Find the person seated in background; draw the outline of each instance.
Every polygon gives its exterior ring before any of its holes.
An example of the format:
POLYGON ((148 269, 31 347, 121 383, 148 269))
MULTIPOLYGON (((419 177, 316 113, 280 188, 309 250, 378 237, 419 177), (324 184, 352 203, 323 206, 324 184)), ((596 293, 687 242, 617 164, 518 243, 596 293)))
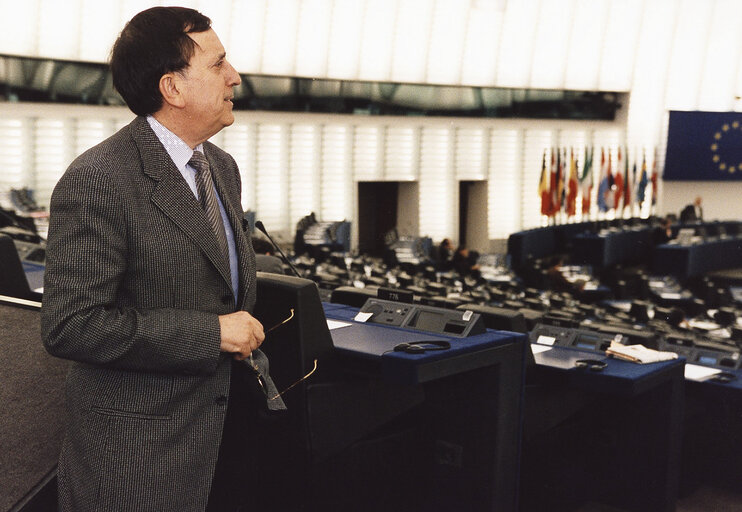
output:
POLYGON ((564 262, 564 257, 560 255, 556 255, 547 260, 544 273, 547 289, 557 292, 568 292, 572 293, 582 291, 586 285, 586 281, 580 279, 573 282, 567 279, 563 273, 561 268, 564 262))
POLYGON ((480 267, 477 263, 479 255, 476 251, 471 251, 464 246, 458 246, 454 254, 452 260, 452 265, 454 270, 463 277, 471 276, 474 277, 478 277, 481 275, 480 271, 480 267))
POLYGON ((672 225, 672 218, 669 216, 660 219, 660 224, 653 229, 652 235, 653 245, 660 245, 668 243, 673 237, 671 225, 672 225))
POLYGON ((453 245, 449 238, 444 238, 437 248, 437 251, 434 255, 435 260, 438 272, 439 271, 445 272, 453 269, 453 263, 452 259, 453 253, 453 245))
POLYGON ((254 236, 251 239, 256 259, 256 271, 280 274, 284 274, 282 259, 274 255, 273 246, 268 240, 254 236))
POLYGON ((680 214, 680 223, 687 223, 699 221, 703 221, 702 198, 699 196, 697 196, 692 204, 688 204, 688 205, 684 207, 680 214))

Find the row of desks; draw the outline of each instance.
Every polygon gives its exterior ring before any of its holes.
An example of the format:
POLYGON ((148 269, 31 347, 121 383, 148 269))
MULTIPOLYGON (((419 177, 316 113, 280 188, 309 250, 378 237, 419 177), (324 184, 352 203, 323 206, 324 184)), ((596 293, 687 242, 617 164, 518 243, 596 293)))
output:
POLYGON ((369 372, 380 374, 382 379, 402 385, 424 386, 428 400, 444 389, 447 399, 437 405, 441 406, 436 428, 443 437, 434 441, 456 453, 454 464, 437 460, 431 491, 436 497, 430 510, 450 510, 453 505, 462 510, 517 510, 520 498, 520 510, 538 510, 561 499, 564 503, 595 500, 632 510, 673 511, 678 489, 683 397, 683 359, 642 366, 609 358, 601 372, 575 368, 577 359, 594 359, 596 354, 565 347, 555 347, 536 353, 524 373, 531 349, 524 334, 493 331, 463 339, 355 321, 357 308, 334 304, 324 304, 336 351, 369 372), (452 349, 413 355, 393 350, 398 343, 424 340, 448 340, 452 349), (565 441, 564 425, 587 414, 589 428, 579 438, 565 441), (604 437, 608 417, 623 430, 604 437), (564 467, 544 473, 542 469, 567 456, 564 467), (554 482, 571 474, 571 482, 555 491, 554 482), (587 456, 597 445, 604 453, 595 459, 587 456), (572 406, 574 410, 555 425, 555 419, 569 411, 572 406), (598 460, 599 472, 588 468, 598 460), (584 462, 584 474, 574 470, 584 462))
POLYGON ((712 271, 740 267, 742 260, 742 237, 737 236, 700 240, 688 245, 673 243, 654 246, 652 238, 652 230, 648 228, 636 228, 628 230, 607 231, 601 234, 579 234, 572 239, 572 254, 574 262, 592 265, 598 268, 606 268, 618 264, 635 264, 651 262, 652 271, 659 275, 673 275, 683 279, 701 276, 712 271))

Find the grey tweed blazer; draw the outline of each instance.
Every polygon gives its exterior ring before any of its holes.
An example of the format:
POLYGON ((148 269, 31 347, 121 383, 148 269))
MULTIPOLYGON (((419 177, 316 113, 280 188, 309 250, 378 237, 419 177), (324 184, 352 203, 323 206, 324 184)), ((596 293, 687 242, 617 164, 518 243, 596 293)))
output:
MULTIPOLYGON (((202 209, 144 117, 139 117, 110 138, 76 158, 59 181, 52 195, 41 323, 45 348, 53 355, 75 361, 67 378, 68 426, 58 465, 60 509, 66 511, 203 511, 206 505, 221 437, 229 388, 231 366, 229 356, 220 353, 220 332, 217 315, 236 311, 229 271, 202 209)), ((236 308, 251 311, 255 302, 255 258, 248 235, 242 228, 241 187, 237 165, 229 155, 212 144, 204 142, 204 152, 212 167, 214 180, 233 227, 238 255, 240 292, 236 308)))

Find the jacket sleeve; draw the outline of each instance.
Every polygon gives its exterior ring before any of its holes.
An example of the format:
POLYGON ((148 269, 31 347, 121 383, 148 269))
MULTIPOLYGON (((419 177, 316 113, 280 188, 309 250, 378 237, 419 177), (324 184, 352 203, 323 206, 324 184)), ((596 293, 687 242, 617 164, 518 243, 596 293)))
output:
POLYGON ((127 264, 129 255, 127 218, 135 207, 131 202, 123 201, 109 174, 90 167, 69 169, 55 187, 51 202, 44 289, 41 316, 42 336, 45 347, 52 355, 85 363, 129 370, 172 372, 192 374, 214 372, 219 362, 220 331, 217 313, 165 307, 142 308, 123 297, 122 284, 128 271, 127 264))

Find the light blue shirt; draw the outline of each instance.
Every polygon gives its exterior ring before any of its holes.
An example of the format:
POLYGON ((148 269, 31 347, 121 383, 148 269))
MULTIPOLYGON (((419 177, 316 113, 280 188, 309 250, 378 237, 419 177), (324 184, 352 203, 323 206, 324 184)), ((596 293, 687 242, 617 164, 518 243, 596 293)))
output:
MULTIPOLYGON (((185 142, 151 116, 147 116, 147 120, 158 138, 180 172, 198 201, 198 195, 195 176, 197 171, 188 164, 194 152, 185 142)), ((231 281, 236 303, 239 290, 238 262, 234 234, 221 199, 216 192, 228 244, 231 281)), ((203 145, 199 144, 194 150, 203 152, 203 145)))

